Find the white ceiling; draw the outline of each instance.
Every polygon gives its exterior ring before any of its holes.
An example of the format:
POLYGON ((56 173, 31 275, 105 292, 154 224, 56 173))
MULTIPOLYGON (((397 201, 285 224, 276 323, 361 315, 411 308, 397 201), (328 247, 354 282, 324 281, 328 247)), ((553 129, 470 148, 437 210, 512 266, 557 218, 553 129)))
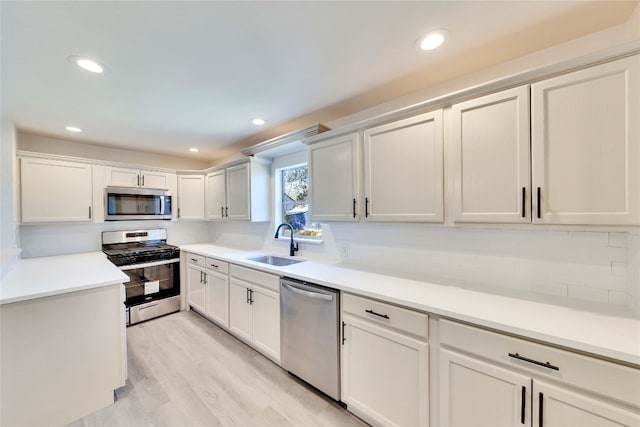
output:
POLYGON ((440 67, 469 52, 489 53, 501 50, 517 56, 625 21, 638 2, 544 1, 417 1, 338 2, 318 1, 280 2, 205 2, 165 1, 145 2, 49 1, 41 2, 1 1, 1 96, 2 118, 13 120, 19 129, 62 138, 203 159, 216 159, 223 148, 273 126, 286 124, 317 111, 316 121, 340 117, 371 106, 362 103, 344 103, 417 71, 440 67), (437 28, 447 28, 451 35, 444 46, 433 52, 418 52, 412 44, 420 35, 437 28), (67 62, 68 55, 86 55, 106 64, 110 71, 102 76, 89 73, 67 62), (248 120, 257 115, 269 121, 265 128, 256 128, 248 120), (69 124, 84 128, 83 134, 73 135, 63 129, 69 124), (201 148, 197 155, 186 152, 189 147, 201 148))

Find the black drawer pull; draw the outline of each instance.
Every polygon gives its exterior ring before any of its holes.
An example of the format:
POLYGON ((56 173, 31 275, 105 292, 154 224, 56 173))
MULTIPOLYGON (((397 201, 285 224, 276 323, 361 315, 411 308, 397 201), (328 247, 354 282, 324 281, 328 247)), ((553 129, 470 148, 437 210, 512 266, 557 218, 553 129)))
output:
POLYGON ((540 219, 541 217, 541 187, 537 187, 537 218, 540 219))
POLYGON ((369 205, 369 199, 367 198, 365 198, 365 217, 366 219, 369 215, 368 207, 369 205))
POLYGON ((522 218, 525 218, 526 216, 526 188, 524 187, 522 187, 522 213, 521 211, 522 218))
POLYGON ((390 318, 388 315, 384 314, 380 314, 378 313, 373 311, 373 310, 368 309, 364 311, 367 313, 372 314, 379 317, 387 319, 391 319, 390 318))
POLYGON ((553 365, 548 362, 542 362, 531 359, 521 356, 517 353, 508 353, 509 357, 524 361, 540 366, 554 370, 555 370, 559 371, 559 367, 553 365))
POLYGON ((521 402, 521 424, 525 424, 525 420, 526 396, 526 387, 522 385, 521 402))
POLYGON ((356 200, 357 199, 353 198, 353 218, 356 218, 356 200))
POLYGON ((543 427, 543 404, 544 400, 543 393, 539 393, 539 427, 543 427))

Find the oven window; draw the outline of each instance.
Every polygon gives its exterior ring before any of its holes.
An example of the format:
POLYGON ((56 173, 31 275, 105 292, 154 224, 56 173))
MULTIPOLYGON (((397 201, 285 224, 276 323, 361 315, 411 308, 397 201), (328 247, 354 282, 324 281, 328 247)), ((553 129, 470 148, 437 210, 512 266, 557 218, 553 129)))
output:
POLYGON ((157 215, 161 214, 161 197, 156 195, 140 195, 116 194, 110 193, 107 198, 107 210, 109 215, 157 215))
POLYGON ((180 294, 179 275, 179 263, 166 264, 123 271, 130 277, 130 282, 125 284, 126 292, 126 305, 129 306, 153 300, 160 299, 180 294))

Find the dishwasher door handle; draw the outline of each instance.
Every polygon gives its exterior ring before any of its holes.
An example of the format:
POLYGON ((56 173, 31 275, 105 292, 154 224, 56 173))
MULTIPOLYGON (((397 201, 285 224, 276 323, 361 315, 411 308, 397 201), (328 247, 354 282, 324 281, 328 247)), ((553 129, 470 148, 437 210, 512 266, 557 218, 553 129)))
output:
POLYGON ((290 285, 286 283, 282 283, 282 286, 297 294, 305 296, 310 298, 323 300, 328 301, 332 301, 334 298, 334 296, 320 293, 312 292, 300 289, 296 287, 290 285))

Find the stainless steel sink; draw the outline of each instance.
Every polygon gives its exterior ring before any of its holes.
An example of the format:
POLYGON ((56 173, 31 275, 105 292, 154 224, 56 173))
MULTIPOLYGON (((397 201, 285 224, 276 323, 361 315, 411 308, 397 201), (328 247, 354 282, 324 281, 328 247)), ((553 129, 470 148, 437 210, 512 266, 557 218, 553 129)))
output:
POLYGON ((284 258, 275 256, 266 255, 252 258, 248 258, 248 260, 267 264, 275 266, 286 266, 299 263, 305 261, 297 259, 289 258, 284 258))

